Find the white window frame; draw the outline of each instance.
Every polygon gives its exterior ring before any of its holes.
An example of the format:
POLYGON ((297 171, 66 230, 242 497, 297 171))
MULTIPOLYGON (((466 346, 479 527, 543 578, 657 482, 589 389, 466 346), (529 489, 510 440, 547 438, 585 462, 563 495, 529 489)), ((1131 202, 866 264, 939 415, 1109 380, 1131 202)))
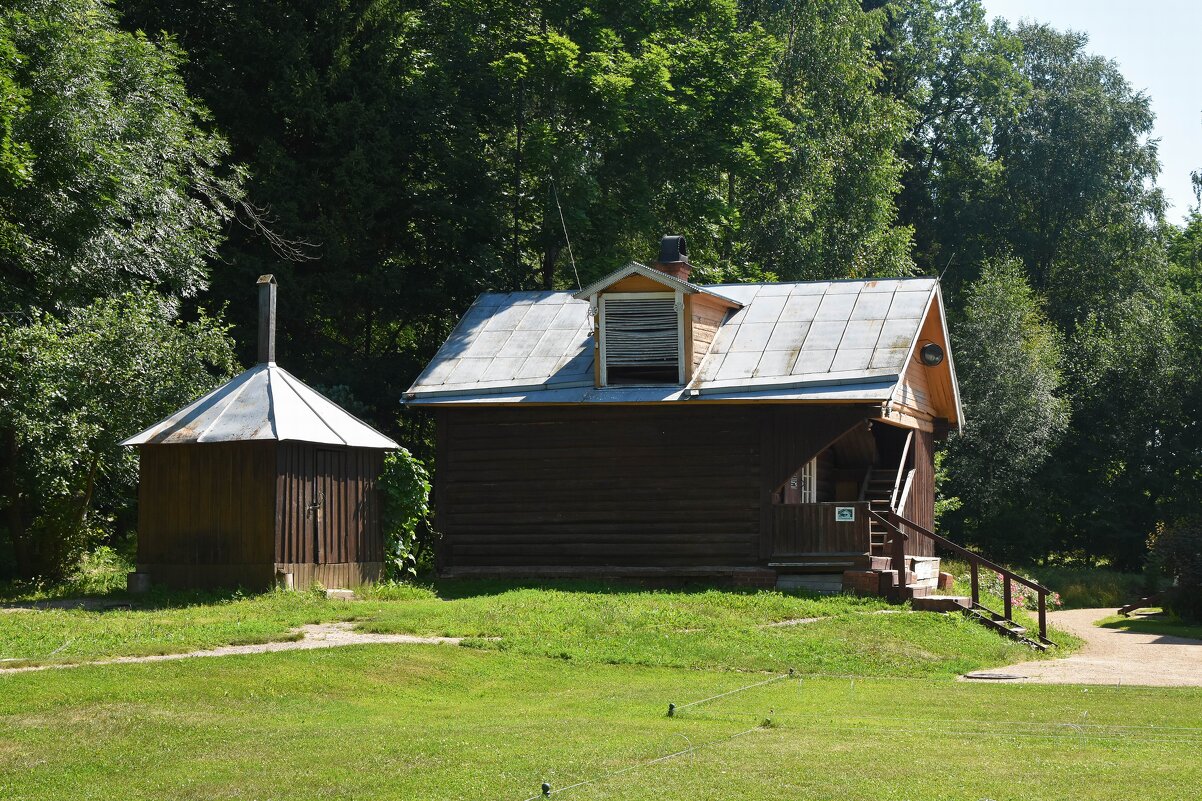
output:
MULTIPOLYGON (((606 303, 609 298, 619 301, 653 299, 673 299, 677 320, 677 369, 678 367, 677 384, 681 385, 685 384, 685 340, 683 292, 645 292, 605 293, 598 296, 597 310, 598 318, 600 369, 600 386, 608 386, 608 363, 606 349, 606 303)), ((665 386, 664 384, 654 383, 643 386, 665 386)), ((641 386, 634 384, 623 384, 620 386, 641 386)))
POLYGON ((817 503, 817 486, 816 482, 817 472, 817 456, 803 465, 795 475, 796 479, 796 487, 798 494, 798 503, 817 503))

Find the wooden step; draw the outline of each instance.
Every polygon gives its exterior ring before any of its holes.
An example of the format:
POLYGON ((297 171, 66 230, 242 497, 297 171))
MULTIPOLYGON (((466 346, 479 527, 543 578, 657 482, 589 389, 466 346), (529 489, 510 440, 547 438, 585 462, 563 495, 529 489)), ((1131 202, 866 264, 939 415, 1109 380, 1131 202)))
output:
POLYGON ((978 606, 964 610, 964 614, 973 620, 1017 641, 1021 642, 1037 650, 1044 651, 1049 647, 1050 643, 1031 639, 1025 636, 1027 630, 1013 621, 1003 618, 995 618, 996 614, 985 608, 978 606))
POLYGON ((972 604, 971 598, 960 596, 953 596, 928 594, 928 595, 917 595, 911 599, 911 607, 918 611, 951 612, 970 612, 972 604))

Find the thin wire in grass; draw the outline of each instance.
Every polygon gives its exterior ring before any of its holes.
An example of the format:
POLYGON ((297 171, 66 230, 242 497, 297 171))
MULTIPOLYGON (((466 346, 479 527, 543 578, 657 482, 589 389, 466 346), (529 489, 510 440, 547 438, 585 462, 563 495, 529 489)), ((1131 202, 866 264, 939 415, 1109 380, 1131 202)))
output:
POLYGON ((763 725, 737 732, 731 735, 688 747, 668 754, 611 771, 558 788, 552 788, 529 797, 522 801, 536 801, 540 798, 565 792, 570 790, 598 783, 646 767, 672 760, 681 756, 717 745, 724 744, 764 728, 763 725))
POLYGON ((765 680, 725 692, 706 698, 679 705, 670 704, 670 709, 674 711, 678 711, 682 710, 746 691, 752 689, 773 683, 796 676, 794 670, 790 669, 787 673, 781 674, 765 680))

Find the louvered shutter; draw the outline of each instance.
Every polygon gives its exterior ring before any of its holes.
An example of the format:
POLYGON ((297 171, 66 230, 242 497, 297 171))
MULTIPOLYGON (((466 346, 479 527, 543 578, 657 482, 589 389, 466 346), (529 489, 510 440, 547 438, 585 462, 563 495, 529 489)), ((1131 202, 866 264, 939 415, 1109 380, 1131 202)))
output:
POLYGON ((649 378, 648 383, 677 382, 680 361, 680 316, 674 297, 636 298, 619 298, 611 296, 604 298, 604 319, 603 330, 606 370, 611 383, 627 374, 629 381, 640 375, 649 378))

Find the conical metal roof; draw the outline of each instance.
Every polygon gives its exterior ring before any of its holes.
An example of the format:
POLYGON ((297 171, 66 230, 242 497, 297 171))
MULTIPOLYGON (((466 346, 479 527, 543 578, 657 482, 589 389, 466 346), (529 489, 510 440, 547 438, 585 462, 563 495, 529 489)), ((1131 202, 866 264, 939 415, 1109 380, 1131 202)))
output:
POLYGON ((367 448, 397 449, 397 443, 370 427, 275 364, 269 362, 256 365, 167 418, 121 443, 127 445, 229 442, 264 440, 293 441, 367 448))

